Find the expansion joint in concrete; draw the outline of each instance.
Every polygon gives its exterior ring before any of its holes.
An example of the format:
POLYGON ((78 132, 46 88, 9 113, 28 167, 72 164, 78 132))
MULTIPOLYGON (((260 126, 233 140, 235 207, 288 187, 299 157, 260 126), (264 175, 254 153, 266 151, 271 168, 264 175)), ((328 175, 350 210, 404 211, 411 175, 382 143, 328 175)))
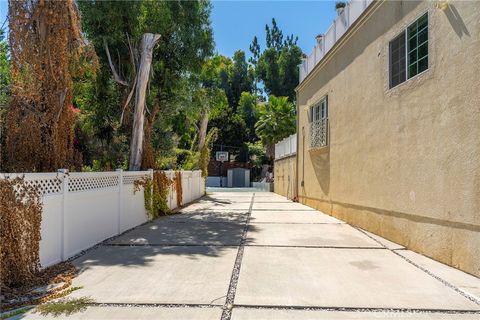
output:
POLYGON ((253 222, 253 224, 265 224, 282 225, 286 224, 293 225, 322 225, 329 224, 327 225, 344 224, 346 223, 342 222, 253 222))
POLYGON ((476 310, 465 310, 443 309, 430 309, 408 308, 393 308, 371 307, 338 307, 316 306, 303 306, 259 305, 251 305, 235 304, 235 308, 255 309, 280 310, 291 310, 314 311, 346 312, 376 312, 380 313, 387 312, 410 313, 428 313, 451 314, 480 314, 480 311, 476 310))
POLYGON ((89 306, 102 307, 109 307, 130 308, 134 307, 141 308, 219 308, 222 306, 210 304, 186 304, 164 303, 112 303, 104 302, 106 303, 97 302, 93 302, 88 304, 89 306))
POLYGON ((108 243, 106 244, 102 244, 102 246, 111 247, 227 247, 234 248, 238 247, 238 245, 230 244, 232 245, 216 244, 180 244, 176 243, 168 244, 170 243, 162 244, 151 244, 153 243, 145 244, 141 244, 119 243, 108 243))
POLYGON ((361 250, 365 249, 366 250, 384 250, 387 248, 374 246, 370 247, 366 247, 346 246, 318 246, 308 245, 304 246, 298 245, 271 245, 251 244, 247 244, 244 246, 251 247, 257 247, 278 248, 292 248, 313 249, 340 249, 338 250, 347 249, 353 249, 357 250, 357 249, 361 250))

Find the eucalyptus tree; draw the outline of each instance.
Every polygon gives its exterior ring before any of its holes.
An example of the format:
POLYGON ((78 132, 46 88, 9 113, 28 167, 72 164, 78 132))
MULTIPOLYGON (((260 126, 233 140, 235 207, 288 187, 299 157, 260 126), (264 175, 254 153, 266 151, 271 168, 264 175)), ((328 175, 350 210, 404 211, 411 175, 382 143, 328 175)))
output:
MULTIPOLYGON (((164 145, 172 135, 170 122, 182 109, 192 107, 184 102, 190 99, 182 96, 188 87, 188 80, 192 74, 200 71, 203 62, 213 51, 213 40, 209 17, 212 5, 207 1, 118 1, 79 1, 79 6, 82 12, 84 29, 88 38, 94 45, 100 61, 100 74, 97 78, 97 84, 92 98, 91 121, 98 124, 96 135, 110 144, 119 141, 124 144, 133 138, 129 133, 132 127, 132 116, 136 110, 132 105, 132 98, 139 69, 139 45, 144 34, 150 33, 161 36, 152 51, 151 74, 145 100, 145 114, 143 150, 141 167, 151 167, 155 165, 155 158, 159 151, 156 146, 164 145), (119 135, 125 138, 116 139, 119 135)), ((136 163, 132 169, 139 169, 136 163)))

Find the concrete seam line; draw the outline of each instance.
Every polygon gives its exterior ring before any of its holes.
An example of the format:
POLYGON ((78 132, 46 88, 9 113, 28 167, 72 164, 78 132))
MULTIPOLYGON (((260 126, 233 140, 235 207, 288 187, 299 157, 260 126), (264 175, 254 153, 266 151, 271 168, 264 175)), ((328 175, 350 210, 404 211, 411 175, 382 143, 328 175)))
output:
POLYGON ((384 250, 387 248, 381 247, 366 247, 344 246, 311 246, 289 245, 268 245, 252 244, 248 244, 244 246, 251 247, 257 247, 278 248, 294 248, 315 249, 338 249, 342 250, 342 249, 363 250, 384 250))
POLYGON ((253 192, 243 231, 235 262, 233 268, 228 290, 227 293, 220 320, 230 320, 231 318, 235 295, 239 277, 241 265, 243 257, 244 251, 249 225, 251 215, 255 196, 253 192))
POLYGON ((273 204, 282 203, 295 203, 291 201, 258 201, 255 203, 268 203, 270 204, 275 203, 273 204))
POLYGON ((236 248, 240 245, 236 244, 225 245, 221 244, 123 244, 107 243, 109 244, 104 244, 101 246, 108 247, 219 247, 236 248))
POLYGON ((325 223, 319 222, 255 222, 255 221, 250 224, 256 225, 254 224, 261 224, 266 225, 264 224, 282 225, 286 224, 293 225, 328 225, 347 224, 344 222, 323 222, 325 223))
POLYGON ((221 305, 205 304, 184 304, 178 303, 180 304, 170 303, 124 303, 118 302, 120 303, 98 302, 93 302, 88 304, 89 306, 96 307, 113 307, 126 308, 130 307, 143 308, 221 308, 221 305))
MULTIPOLYGON (((233 244, 229 245, 225 244, 126 244, 118 243, 120 244, 112 243, 108 243, 106 244, 102 244, 102 246, 109 247, 225 247, 234 248, 240 246, 237 244, 233 244)), ((310 246, 288 245, 272 245, 250 244, 244 244, 244 246, 249 247, 256 247, 279 248, 294 248, 317 249, 335 249, 374 250, 389 250, 384 247, 366 247, 344 246, 310 246)))
MULTIPOLYGON (((274 310, 291 310, 314 311, 323 311, 340 312, 344 311, 349 312, 387 312, 420 313, 458 314, 480 314, 480 310, 462 310, 442 309, 394 308, 370 307, 344 307, 300 306, 288 306, 266 305, 249 305, 237 304, 234 308, 252 309, 263 310, 261 309, 274 310)), ((123 303, 119 302, 115 303, 103 302, 93 302, 88 304, 89 306, 96 307, 117 307, 122 308, 126 307, 141 308, 222 308, 222 305, 205 304, 197 303, 199 304, 163 303, 123 303)))
POLYGON ((462 314, 480 314, 480 310, 466 310, 444 309, 429 309, 407 308, 394 308, 372 307, 345 307, 313 306, 291 306, 269 305, 252 305, 236 304, 235 308, 255 309, 278 310, 291 310, 314 311, 326 311, 339 312, 343 311, 350 312, 388 312, 421 313, 462 314))
MULTIPOLYGON (((83 250, 82 250, 76 254, 65 260, 65 262, 71 262, 98 248, 102 246, 108 246, 112 245, 109 242, 121 237, 122 236, 136 229, 138 229, 157 220, 167 220, 169 216, 163 216, 158 218, 150 220, 149 220, 141 224, 128 229, 122 232, 121 233, 108 238, 90 247, 83 250)), ((232 247, 236 247, 238 245, 229 245, 232 247)), ((212 245, 204 245, 207 246, 214 246, 212 245)))
POLYGON ((463 297, 473 302, 478 305, 480 305, 480 300, 473 296, 469 293, 461 289, 444 279, 438 276, 429 270, 419 265, 408 258, 402 255, 396 250, 391 249, 387 247, 379 241, 365 232, 365 231, 360 228, 353 226, 355 228, 359 231, 378 243, 394 254, 398 256, 415 267, 427 274, 451 289, 455 291, 463 297))
POLYGON ((194 221, 166 221, 166 224, 191 224, 210 223, 222 223, 241 222, 245 222, 244 220, 238 219, 239 220, 235 220, 211 221, 202 220, 194 221))
POLYGON ((149 220, 139 225, 126 230, 119 234, 108 238, 92 246, 81 251, 64 261, 67 262, 71 262, 81 257, 89 252, 94 250, 102 246, 108 245, 108 241, 109 242, 118 238, 124 235, 129 232, 141 227, 150 223, 155 220, 149 220))
MULTIPOLYGON (((284 209, 275 208, 263 209, 257 208, 253 210, 256 211, 282 211, 289 212, 293 211, 302 212, 311 212, 317 214, 319 211, 312 209, 294 209, 296 210, 284 209)), ((235 209, 214 209, 217 210, 237 210, 235 209)))
MULTIPOLYGON (((182 214, 186 214, 194 212, 204 211, 215 212, 215 210, 222 211, 230 211, 234 212, 236 211, 240 211, 240 213, 247 213, 247 211, 246 209, 228 208, 203 208, 205 209, 200 209, 193 211, 185 211, 180 213, 182 214)), ((264 210, 273 211, 277 211, 274 209, 264 209, 264 210)), ((261 210, 263 209, 255 209, 257 210, 261 210)), ((302 211, 307 211, 305 210, 299 210, 302 211)), ((312 210, 307 210, 310 211, 312 210)))

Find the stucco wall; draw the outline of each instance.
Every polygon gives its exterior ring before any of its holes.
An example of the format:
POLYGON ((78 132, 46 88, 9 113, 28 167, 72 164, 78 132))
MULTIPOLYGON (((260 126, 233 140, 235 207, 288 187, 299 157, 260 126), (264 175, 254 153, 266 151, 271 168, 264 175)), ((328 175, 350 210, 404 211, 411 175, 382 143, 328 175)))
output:
POLYGON ((274 166, 274 192, 293 200, 295 193, 295 186, 296 178, 295 180, 296 168, 296 156, 291 156, 286 158, 280 159, 275 161, 274 166))
POLYGON ((480 276, 480 5, 472 1, 450 1, 450 7, 444 11, 435 8, 435 2, 388 1, 380 4, 374 4, 363 20, 353 27, 354 32, 339 42, 336 50, 298 88, 299 128, 298 163, 299 167, 298 190, 300 201, 445 263, 480 276), (388 89, 388 43, 403 29, 428 10, 429 13, 429 70, 392 89, 388 89), (305 147, 308 135, 307 109, 327 94, 329 103, 329 147, 312 152, 305 147))

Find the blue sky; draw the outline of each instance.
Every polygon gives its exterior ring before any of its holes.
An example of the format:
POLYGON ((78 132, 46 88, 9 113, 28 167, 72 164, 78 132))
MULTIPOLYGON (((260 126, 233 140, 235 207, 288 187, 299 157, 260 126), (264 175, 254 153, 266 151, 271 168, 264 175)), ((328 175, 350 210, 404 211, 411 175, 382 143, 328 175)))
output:
MULTIPOLYGON (((273 16, 285 35, 293 34, 299 37, 299 45, 306 54, 310 53, 314 44, 314 38, 319 32, 324 34, 336 15, 335 8, 335 1, 213 1, 213 9, 211 17, 215 40, 218 53, 231 57, 236 50, 242 49, 249 55, 249 45, 255 35, 259 38, 262 50, 265 46, 265 24, 270 23, 273 16)), ((7 0, 0 0, 0 25, 4 22, 7 12, 8 4, 7 0)))
POLYGON ((265 25, 270 23, 272 18, 276 19, 278 25, 285 35, 293 34, 299 37, 298 44, 303 51, 308 54, 312 51, 315 41, 315 36, 320 33, 325 33, 336 15, 335 6, 335 1, 213 1, 212 22, 217 51, 221 54, 231 57, 236 50, 241 49, 249 53, 249 45, 255 35, 260 39, 261 49, 265 48, 265 25))
MULTIPOLYGON (((2 26, 6 18, 6 17, 8 10, 8 1, 4 0, 0 0, 0 27, 2 26)), ((5 24, 7 24, 6 22, 5 24)))

